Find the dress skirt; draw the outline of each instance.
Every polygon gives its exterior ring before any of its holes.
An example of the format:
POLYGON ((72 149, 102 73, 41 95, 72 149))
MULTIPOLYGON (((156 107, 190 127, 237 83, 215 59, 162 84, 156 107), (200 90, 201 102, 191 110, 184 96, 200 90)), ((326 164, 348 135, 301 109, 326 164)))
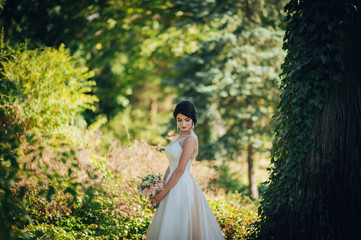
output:
MULTIPOLYGON (((224 239, 221 231, 214 215, 204 195, 194 177, 190 174, 189 170, 186 170, 177 183, 168 193, 160 203, 154 214, 151 225, 149 226, 146 239, 149 240, 215 240, 224 239)), ((167 182, 170 179, 171 173, 165 181, 167 182)))

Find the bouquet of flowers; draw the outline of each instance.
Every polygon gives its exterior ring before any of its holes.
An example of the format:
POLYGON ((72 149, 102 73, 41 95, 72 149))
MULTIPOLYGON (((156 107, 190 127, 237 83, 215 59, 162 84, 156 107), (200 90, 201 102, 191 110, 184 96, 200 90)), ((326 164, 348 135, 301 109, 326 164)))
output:
POLYGON ((156 175, 157 174, 148 174, 146 177, 142 178, 141 177, 142 181, 139 185, 138 189, 140 194, 143 195, 150 196, 148 197, 153 196, 158 192, 161 190, 163 190, 163 187, 164 185, 160 174, 156 175))

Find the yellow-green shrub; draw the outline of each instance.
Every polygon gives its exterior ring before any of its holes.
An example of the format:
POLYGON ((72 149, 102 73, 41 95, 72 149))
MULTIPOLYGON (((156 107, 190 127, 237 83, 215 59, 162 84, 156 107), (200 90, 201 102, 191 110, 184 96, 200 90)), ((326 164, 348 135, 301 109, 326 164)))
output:
POLYGON ((26 123, 26 130, 32 133, 48 134, 52 135, 61 132, 68 131, 67 127, 72 123, 77 115, 82 111, 86 109, 94 109, 93 103, 98 100, 95 96, 89 95, 95 82, 88 80, 94 75, 85 67, 80 67, 62 45, 57 49, 48 48, 31 50, 21 50, 15 51, 13 55, 1 61, 2 72, 0 100, 1 105, 7 115, 16 115, 18 121, 26 123))
MULTIPOLYGON (((82 110, 94 108, 92 104, 98 99, 88 94, 95 82, 88 79, 93 75, 87 68, 78 66, 76 62, 62 46, 58 49, 46 48, 30 50, 23 46, 13 49, 5 45, 1 38, 0 61, 0 201, 0 223, 0 239, 16 239, 20 227, 29 221, 29 217, 24 212, 25 207, 23 202, 26 191, 26 185, 17 186, 20 177, 26 178, 30 173, 28 165, 37 160, 43 164, 37 164, 37 169, 42 171, 42 175, 51 178, 59 179, 59 173, 53 172, 48 165, 49 159, 42 156, 44 146, 54 145, 54 151, 61 145, 75 145, 74 123, 76 118, 82 110), (37 153, 31 160, 26 157, 33 153, 37 153), (24 148, 27 142, 31 143, 29 148, 24 148)), ((65 151, 60 159, 65 162, 69 160, 65 151)), ((54 192, 54 187, 49 186, 48 199, 54 192)), ((67 168, 67 172, 71 172, 71 168, 67 168)))

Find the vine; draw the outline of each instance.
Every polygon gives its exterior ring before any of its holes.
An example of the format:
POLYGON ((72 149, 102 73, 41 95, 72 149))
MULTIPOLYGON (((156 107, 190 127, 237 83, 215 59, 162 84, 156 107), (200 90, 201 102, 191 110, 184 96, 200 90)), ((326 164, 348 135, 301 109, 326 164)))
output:
POLYGON ((316 196, 319 189, 313 189, 319 187, 317 176, 307 183, 304 178, 309 172, 309 158, 315 143, 315 139, 313 134, 315 122, 315 117, 321 111, 330 99, 331 93, 343 79, 345 72, 343 45, 345 30, 345 20, 348 14, 354 14, 355 10, 352 3, 334 0, 326 2, 321 0, 311 1, 300 1, 292 0, 283 8, 287 14, 286 20, 287 24, 283 47, 288 53, 282 66, 281 102, 278 106, 278 112, 275 117, 277 124, 275 129, 274 150, 270 178, 267 183, 268 189, 265 193, 259 209, 261 216, 260 220, 254 224, 250 238, 267 239, 321 239, 325 236, 323 231, 329 228, 327 221, 319 221, 317 226, 320 230, 316 233, 309 232, 313 226, 308 221, 311 217, 318 218, 316 212, 321 215, 325 211, 322 206, 322 202, 317 206, 311 201, 309 196, 313 194, 315 199, 321 196, 316 196))

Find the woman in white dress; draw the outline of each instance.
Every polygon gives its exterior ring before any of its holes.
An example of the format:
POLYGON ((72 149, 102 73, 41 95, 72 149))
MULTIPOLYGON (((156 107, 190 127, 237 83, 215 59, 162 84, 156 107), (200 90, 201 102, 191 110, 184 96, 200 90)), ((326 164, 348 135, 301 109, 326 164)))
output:
POLYGON ((197 122, 197 115, 196 110, 192 102, 186 100, 178 103, 173 113, 174 118, 177 124, 180 129, 180 133, 176 140, 172 142, 164 149, 169 162, 169 166, 166 171, 164 176, 165 184, 164 189, 151 198, 151 203, 155 205, 159 204, 148 230, 146 240, 213 240, 224 239, 221 231, 214 215, 203 193, 194 178, 190 173, 190 166, 192 161, 198 153, 198 140, 197 136, 194 132, 194 127, 197 122))

